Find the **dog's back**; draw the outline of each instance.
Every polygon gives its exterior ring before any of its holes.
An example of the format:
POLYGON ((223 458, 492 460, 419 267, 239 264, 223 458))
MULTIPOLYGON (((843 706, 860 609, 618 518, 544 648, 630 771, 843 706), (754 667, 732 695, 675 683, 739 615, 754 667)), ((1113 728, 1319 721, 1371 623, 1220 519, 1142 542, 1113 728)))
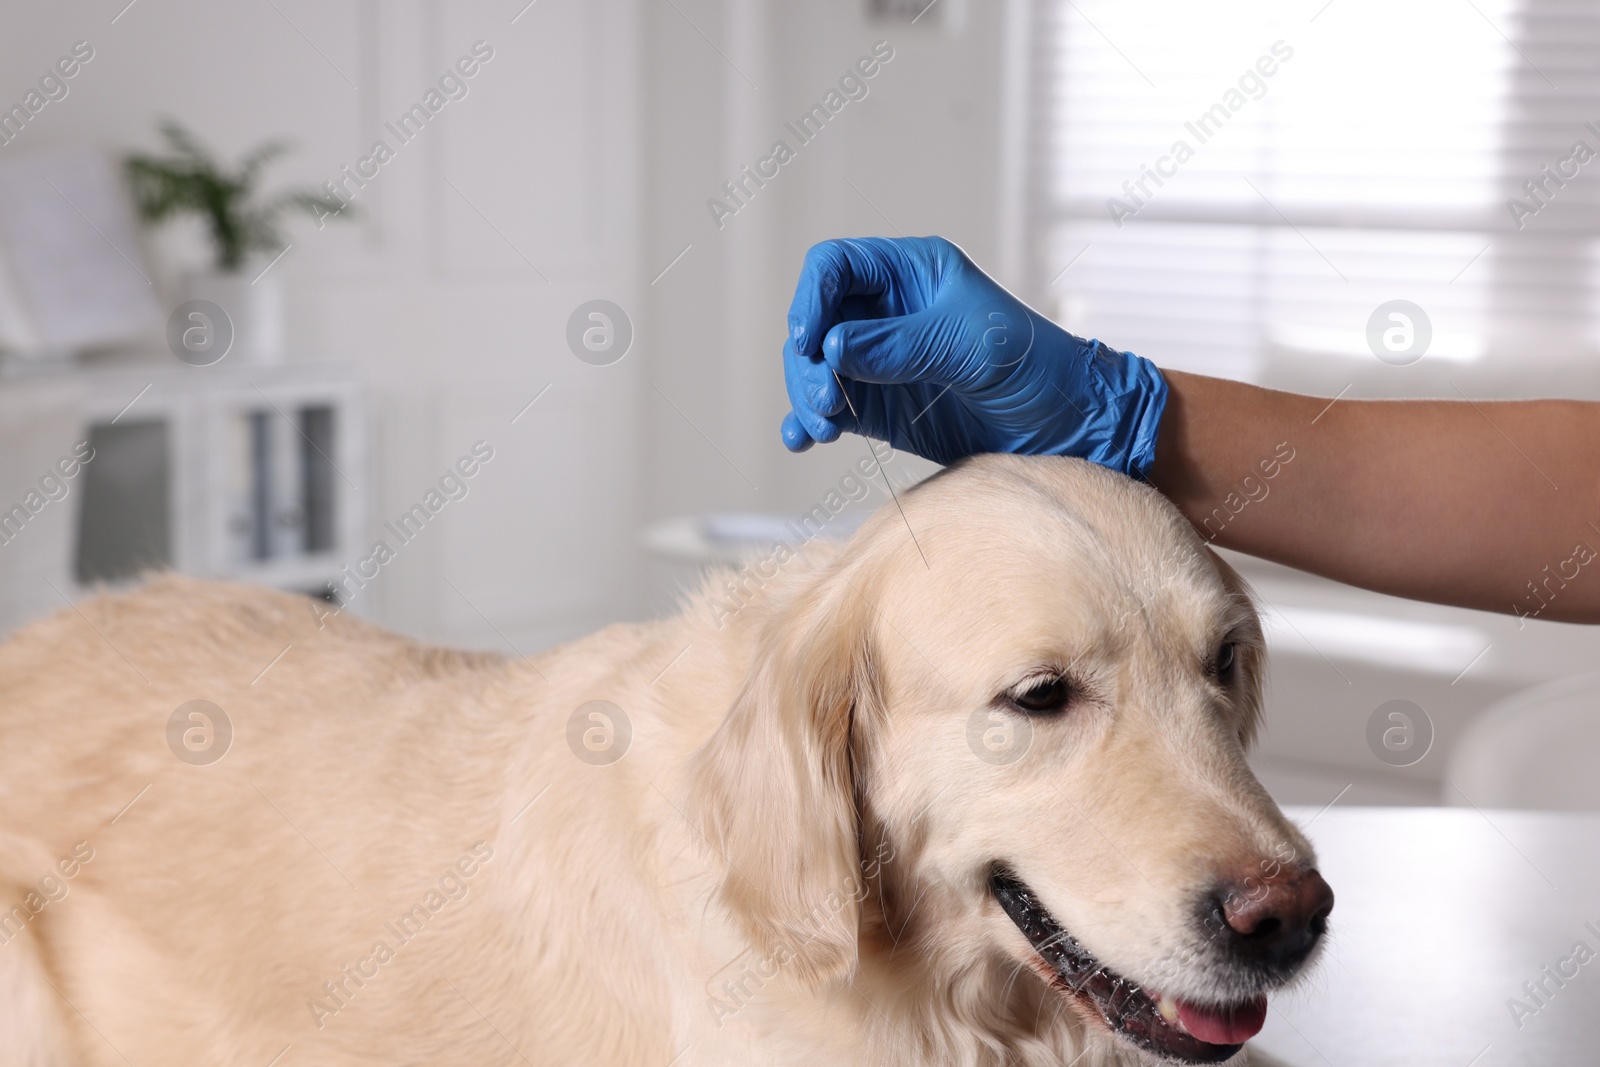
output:
MULTIPOLYGON (((596 932, 640 918, 610 914, 594 882, 619 876, 630 860, 624 834, 607 834, 601 780, 560 745, 565 716, 635 639, 601 634, 539 664, 423 647, 296 596, 166 577, 130 595, 99 598, 18 632, 0 651, 0 991, 0 1064, 163 1062, 267 1063, 290 1045, 298 1062, 521 1062, 534 1032, 544 1053, 594 1047, 595 1036, 543 967, 573 951, 592 959, 596 932), (570 901, 583 898, 590 930, 575 929, 570 901)), ((605 995, 604 977, 592 986, 568 996, 605 995)))

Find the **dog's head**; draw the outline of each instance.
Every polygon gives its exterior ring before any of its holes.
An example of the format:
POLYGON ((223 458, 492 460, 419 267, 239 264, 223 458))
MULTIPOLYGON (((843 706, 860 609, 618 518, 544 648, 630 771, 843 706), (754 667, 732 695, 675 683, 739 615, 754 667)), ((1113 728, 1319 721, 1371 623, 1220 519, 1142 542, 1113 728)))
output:
POLYGON ((1286 820, 1250 772, 1244 758, 1259 716, 1264 644, 1256 613, 1239 579, 1154 490, 1081 461, 989 456, 969 461, 927 482, 873 518, 837 558, 799 580, 763 620, 756 660, 725 723, 698 755, 697 798, 702 825, 727 862, 720 899, 774 965, 813 986, 847 977, 859 967, 923 968, 921 979, 946 1006, 967 997, 970 1019, 991 1021, 995 1040, 1022 1039, 1070 1048, 1109 1031, 1146 1052, 1187 1063, 1225 1060, 1262 1025, 1266 994, 1300 973, 1322 940, 1333 899, 1304 836, 1286 820))

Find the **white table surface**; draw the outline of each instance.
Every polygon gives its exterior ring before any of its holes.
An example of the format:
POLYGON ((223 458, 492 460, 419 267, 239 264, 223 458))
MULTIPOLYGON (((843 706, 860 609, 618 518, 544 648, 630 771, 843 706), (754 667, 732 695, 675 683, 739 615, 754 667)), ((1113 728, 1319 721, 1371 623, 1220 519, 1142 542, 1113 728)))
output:
POLYGON ((1320 869, 1336 893, 1329 944, 1316 968, 1298 988, 1272 996, 1266 1027, 1253 1044, 1297 1067, 1416 1067, 1435 1064, 1450 1067, 1557 1067, 1600 1064, 1600 939, 1585 923, 1600 931, 1600 815, 1436 808, 1335 808, 1288 810, 1317 848, 1320 869), (1580 940, 1596 955, 1518 1027, 1506 1002, 1512 996, 1534 1007, 1521 987, 1572 954, 1580 940))

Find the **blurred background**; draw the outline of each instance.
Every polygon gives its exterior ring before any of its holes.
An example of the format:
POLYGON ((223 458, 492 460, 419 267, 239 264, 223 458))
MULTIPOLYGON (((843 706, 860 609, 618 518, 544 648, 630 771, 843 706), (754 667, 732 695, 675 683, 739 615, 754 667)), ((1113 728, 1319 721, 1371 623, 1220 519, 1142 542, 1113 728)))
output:
MULTIPOLYGON (((705 563, 766 545, 822 506, 829 536, 847 532, 887 495, 839 488, 869 451, 857 437, 796 457, 781 449, 783 319, 804 249, 835 235, 942 234, 1067 328, 1175 367, 1334 396, 1599 396, 1596 307, 1600 129, 1600 11, 1565 0, 1214 2, 1074 0, 828 0, 800 5, 753 0, 301 0, 73 0, 11 7, 0 20, 0 629, 6 631, 154 566, 291 588, 419 638, 527 655, 614 621, 661 614, 705 563)), ((1282 801, 1595 808, 1589 717, 1600 632, 1397 601, 1239 558, 1267 608, 1274 658, 1269 725, 1257 769, 1282 801), (1495 709, 1520 701, 1519 732, 1495 709)), ((882 470, 905 487, 934 468, 898 454, 882 470)))

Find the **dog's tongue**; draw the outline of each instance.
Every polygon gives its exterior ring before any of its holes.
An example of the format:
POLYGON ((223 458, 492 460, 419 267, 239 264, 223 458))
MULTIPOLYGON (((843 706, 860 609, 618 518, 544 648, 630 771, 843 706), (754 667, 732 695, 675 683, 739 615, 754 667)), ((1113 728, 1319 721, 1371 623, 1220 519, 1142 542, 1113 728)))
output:
POLYGON ((1197 1006, 1178 1000, 1177 1008, 1180 1021, 1189 1034, 1202 1041, 1214 1044, 1227 1045, 1241 1044, 1257 1034, 1264 1025, 1267 1012, 1267 1000, 1265 996, 1258 996, 1252 1000, 1224 1009, 1197 1006))

